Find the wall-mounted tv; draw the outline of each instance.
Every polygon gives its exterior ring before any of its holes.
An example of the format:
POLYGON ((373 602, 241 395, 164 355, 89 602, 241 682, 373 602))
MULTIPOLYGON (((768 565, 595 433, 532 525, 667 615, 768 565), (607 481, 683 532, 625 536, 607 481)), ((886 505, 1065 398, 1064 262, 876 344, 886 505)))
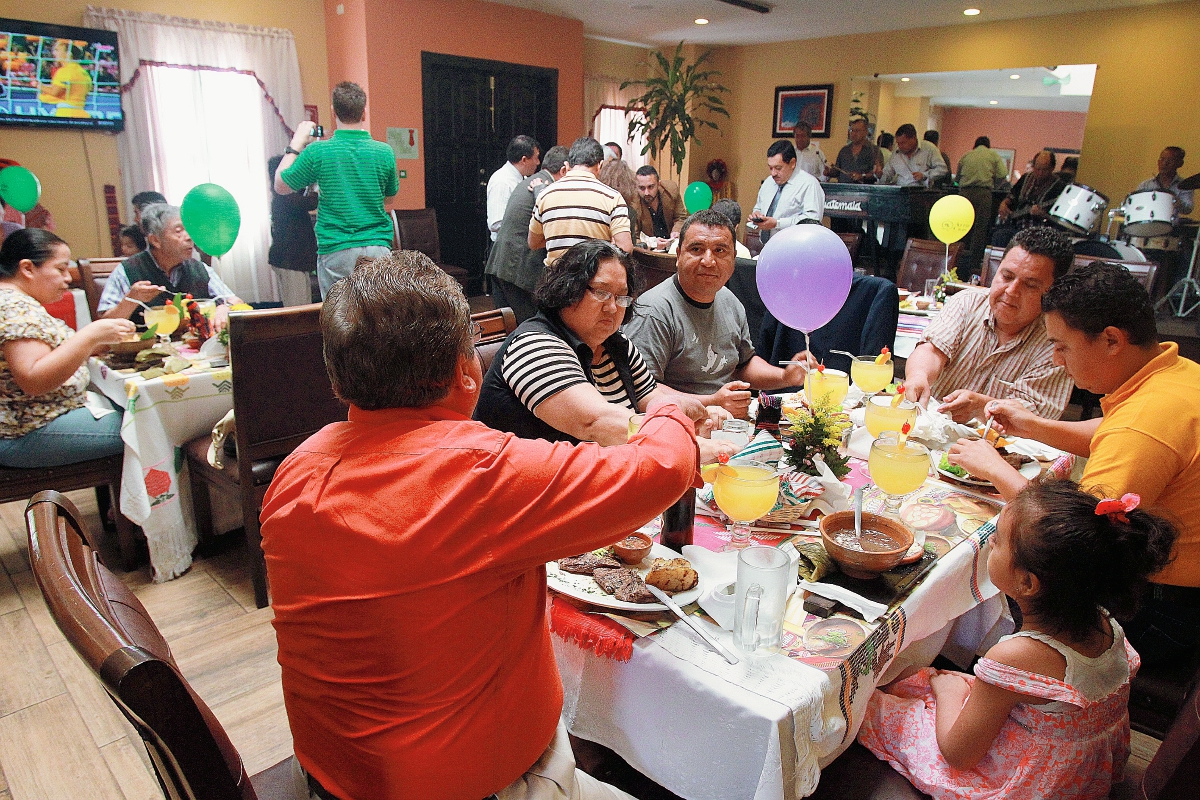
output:
POLYGON ((54 25, 0 18, 0 125, 42 126, 113 131, 123 131, 124 122, 121 104, 117 36, 116 32, 54 25))

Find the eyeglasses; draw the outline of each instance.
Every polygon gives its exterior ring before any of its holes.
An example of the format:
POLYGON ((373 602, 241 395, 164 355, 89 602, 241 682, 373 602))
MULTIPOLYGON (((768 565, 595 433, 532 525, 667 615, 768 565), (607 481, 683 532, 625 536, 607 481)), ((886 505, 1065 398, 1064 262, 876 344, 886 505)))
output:
POLYGON ((634 297, 626 295, 616 295, 609 291, 588 286, 587 289, 593 296, 598 301, 603 304, 612 299, 619 307, 626 308, 633 304, 634 297))
POLYGON ((481 342, 483 334, 481 326, 476 322, 472 322, 470 329, 473 345, 477 345, 481 342))

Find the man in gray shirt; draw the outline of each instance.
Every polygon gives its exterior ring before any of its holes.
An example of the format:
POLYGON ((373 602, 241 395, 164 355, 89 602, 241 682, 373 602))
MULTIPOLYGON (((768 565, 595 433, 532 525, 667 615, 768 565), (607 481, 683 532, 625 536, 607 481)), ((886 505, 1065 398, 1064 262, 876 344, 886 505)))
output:
POLYGON ((531 250, 528 244, 528 230, 537 197, 554 181, 563 176, 569 168, 566 147, 556 146, 549 149, 543 158, 541 170, 526 178, 514 189, 508 201, 495 242, 489 253, 484 273, 489 275, 493 300, 497 308, 506 306, 513 309, 518 324, 537 313, 532 294, 544 270, 545 247, 531 250))
POLYGON ((795 363, 781 369, 754 354, 744 307, 725 285, 735 269, 734 228, 725 216, 708 208, 692 215, 682 224, 676 276, 650 289, 638 299, 634 317, 624 326, 625 335, 634 342, 651 372, 665 389, 696 395, 706 405, 721 406, 738 417, 746 417, 750 399, 749 388, 774 389, 800 385, 804 380, 806 354, 796 354, 795 363))

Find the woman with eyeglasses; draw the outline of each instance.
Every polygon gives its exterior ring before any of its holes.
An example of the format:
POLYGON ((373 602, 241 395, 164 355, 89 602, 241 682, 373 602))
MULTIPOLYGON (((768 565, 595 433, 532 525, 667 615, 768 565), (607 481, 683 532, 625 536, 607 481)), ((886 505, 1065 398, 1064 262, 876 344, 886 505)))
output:
MULTIPOLYGON (((635 346, 619 331, 644 283, 634 259, 605 240, 588 240, 573 246, 547 268, 534 294, 539 313, 520 325, 502 345, 486 375, 474 418, 498 430, 511 432, 520 437, 572 442, 593 441, 603 445, 623 444, 628 440, 630 416, 643 411, 655 395, 667 395, 650 374, 635 346)), ((720 451, 733 452, 729 442, 700 438, 702 462, 715 461, 720 451)))

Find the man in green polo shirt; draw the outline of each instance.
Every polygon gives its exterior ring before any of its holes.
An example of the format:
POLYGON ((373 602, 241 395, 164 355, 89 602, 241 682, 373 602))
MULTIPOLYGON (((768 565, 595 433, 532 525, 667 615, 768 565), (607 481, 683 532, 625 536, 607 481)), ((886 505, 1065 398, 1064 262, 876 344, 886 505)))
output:
POLYGON ((394 154, 388 145, 372 140, 364 116, 367 93, 356 83, 341 82, 333 90, 332 103, 338 126, 331 140, 319 141, 313 135, 315 125, 307 120, 299 124, 275 175, 274 184, 277 194, 290 194, 316 183, 321 191, 315 229, 318 245, 317 269, 322 299, 326 296, 332 284, 351 273, 359 257, 376 258, 390 253, 394 231, 384 208, 385 201, 398 194, 399 186, 394 154))

